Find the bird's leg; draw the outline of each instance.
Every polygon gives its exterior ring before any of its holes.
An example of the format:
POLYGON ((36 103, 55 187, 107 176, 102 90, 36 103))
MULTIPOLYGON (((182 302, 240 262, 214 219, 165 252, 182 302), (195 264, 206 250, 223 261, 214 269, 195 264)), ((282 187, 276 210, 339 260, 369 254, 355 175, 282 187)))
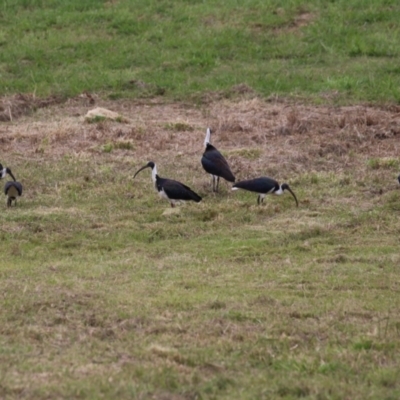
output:
POLYGON ((215 177, 216 176, 212 175, 212 191, 215 192, 215 177))
POLYGON ((257 199, 257 204, 260 205, 260 196, 261 198, 260 194, 257 199))
POLYGON ((216 188, 216 192, 218 192, 220 178, 219 175, 216 179, 217 181, 216 188))
POLYGON ((176 205, 172 202, 170 203, 172 208, 176 207, 174 206, 176 205))

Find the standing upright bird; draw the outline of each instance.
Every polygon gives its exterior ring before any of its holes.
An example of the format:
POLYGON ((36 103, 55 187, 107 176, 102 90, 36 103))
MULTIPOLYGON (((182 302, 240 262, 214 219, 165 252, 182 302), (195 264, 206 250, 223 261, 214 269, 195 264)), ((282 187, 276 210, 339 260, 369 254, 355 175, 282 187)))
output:
POLYGON ((171 207, 174 207, 176 202, 183 201, 187 201, 192 200, 196 202, 201 202, 202 198, 187 186, 177 181, 170 179, 162 178, 158 176, 157 171, 156 164, 151 161, 141 168, 135 173, 134 178, 141 171, 146 168, 151 168, 152 172, 152 179, 155 185, 155 187, 161 197, 170 201, 171 207))
POLYGON ((220 152, 210 143, 211 133, 211 129, 207 127, 206 135, 204 143, 205 147, 205 151, 201 159, 202 166, 207 173, 211 174, 212 178, 212 189, 214 192, 218 192, 219 181, 221 177, 230 182, 235 182, 235 178, 226 160, 220 152))
POLYGON ((253 192, 258 193, 258 197, 257 202, 259 204, 263 202, 264 198, 267 194, 272 194, 281 195, 286 189, 290 192, 294 198, 298 207, 298 201, 294 193, 286 182, 280 185, 276 180, 266 177, 255 178, 255 179, 241 181, 233 185, 232 190, 236 190, 241 189, 253 192))
POLYGON ((4 188, 4 194, 8 196, 7 201, 7 206, 11 208, 12 202, 13 200, 16 206, 17 203, 17 197, 22 195, 22 189, 23 191, 22 185, 20 182, 14 181, 7 181, 4 188))
POLYGON ((0 164, 0 179, 4 178, 7 175, 5 174, 9 174, 13 179, 15 182, 15 178, 10 169, 6 167, 3 168, 2 164, 0 164))

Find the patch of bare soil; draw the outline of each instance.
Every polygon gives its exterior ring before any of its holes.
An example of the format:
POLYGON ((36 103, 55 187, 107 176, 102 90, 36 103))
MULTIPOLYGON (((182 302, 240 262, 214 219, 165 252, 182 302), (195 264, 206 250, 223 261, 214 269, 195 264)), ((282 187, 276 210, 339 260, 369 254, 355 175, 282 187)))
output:
POLYGON ((86 155, 109 155, 116 160, 128 160, 138 165, 151 159, 160 163, 179 163, 188 168, 197 168, 202 152, 206 127, 210 126, 215 132, 211 140, 228 158, 239 180, 260 173, 283 177, 287 173, 324 170, 337 171, 354 168, 357 164, 373 157, 398 157, 400 153, 400 106, 375 107, 363 105, 347 107, 315 106, 263 100, 256 97, 239 100, 218 100, 199 107, 181 103, 169 104, 160 99, 141 101, 103 101, 90 95, 71 99, 61 104, 50 104, 18 119, 0 123, 0 133, 1 163, 11 164, 10 154, 21 159, 56 158, 67 154, 86 155), (87 112, 96 107, 103 107, 118 113, 125 118, 120 121, 99 120, 89 123, 84 118, 87 112))

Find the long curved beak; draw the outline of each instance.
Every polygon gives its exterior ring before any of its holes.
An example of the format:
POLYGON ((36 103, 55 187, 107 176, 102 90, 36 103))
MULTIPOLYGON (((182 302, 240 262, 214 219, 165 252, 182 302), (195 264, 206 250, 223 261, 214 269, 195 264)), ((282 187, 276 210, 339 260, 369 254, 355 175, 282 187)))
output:
POLYGON ((15 177, 14 176, 9 168, 6 168, 6 173, 7 173, 11 176, 14 181, 16 181, 15 177))
POLYGON ((298 201, 296 196, 293 191, 292 191, 290 187, 287 187, 287 190, 291 193, 294 198, 296 202, 296 206, 298 207, 298 201))
POLYGON ((151 168, 150 167, 149 165, 146 165, 144 166, 138 170, 135 174, 133 178, 135 178, 138 173, 147 168, 151 168))

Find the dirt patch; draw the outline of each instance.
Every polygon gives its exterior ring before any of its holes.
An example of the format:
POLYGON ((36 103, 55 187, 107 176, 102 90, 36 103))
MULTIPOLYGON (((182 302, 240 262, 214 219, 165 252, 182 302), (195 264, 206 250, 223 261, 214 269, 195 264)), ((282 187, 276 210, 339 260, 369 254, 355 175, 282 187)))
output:
MULTIPOLYGON (((283 34, 292 33, 301 34, 301 28, 305 27, 311 24, 316 19, 316 15, 312 13, 303 10, 299 10, 299 12, 292 18, 290 22, 281 26, 277 27, 273 30, 274 34, 279 35, 283 34)), ((282 15, 285 13, 285 9, 279 8, 274 11, 275 14, 282 15)))
POLYGON ((2 161, 10 163, 3 154, 10 153, 22 159, 30 158, 57 157, 69 154, 87 155, 112 153, 114 159, 124 159, 139 165, 151 159, 167 164, 176 163, 189 168, 200 168, 197 158, 201 157, 206 127, 211 126, 215 133, 211 141, 228 157, 233 169, 239 172, 239 179, 259 173, 279 175, 297 171, 326 170, 337 171, 349 168, 372 157, 398 157, 400 144, 400 108, 395 106, 387 107, 376 107, 363 105, 347 107, 313 106, 286 103, 282 100, 268 101, 255 97, 236 100, 219 100, 198 107, 181 103, 168 104, 158 99, 147 101, 104 101, 97 99, 96 105, 117 112, 129 122, 113 121, 86 122, 84 116, 94 105, 86 98, 71 99, 62 104, 51 104, 17 120, 3 123, 0 127, 0 142, 3 152, 2 161))

